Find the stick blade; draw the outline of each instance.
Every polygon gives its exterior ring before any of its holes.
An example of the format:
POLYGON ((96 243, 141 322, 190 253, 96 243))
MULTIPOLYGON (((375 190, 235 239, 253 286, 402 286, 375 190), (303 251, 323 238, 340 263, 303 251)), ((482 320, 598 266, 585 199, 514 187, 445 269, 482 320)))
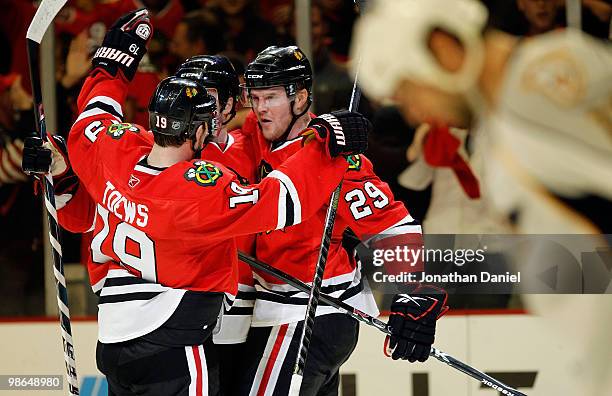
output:
POLYGON ((45 33, 55 17, 68 0, 42 0, 37 10, 27 31, 26 38, 36 42, 36 43, 40 44, 45 33))

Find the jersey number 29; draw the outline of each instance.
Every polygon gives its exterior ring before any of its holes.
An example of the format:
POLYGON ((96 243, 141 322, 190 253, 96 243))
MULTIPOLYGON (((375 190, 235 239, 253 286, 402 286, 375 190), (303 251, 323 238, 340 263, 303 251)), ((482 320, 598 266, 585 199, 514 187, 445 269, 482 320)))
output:
POLYGON ((368 181, 363 184, 363 189, 354 189, 346 193, 344 197, 345 201, 350 203, 349 207, 352 215, 356 221, 357 220, 369 216, 374 212, 371 207, 367 202, 366 194, 373 200, 372 205, 379 210, 389 204, 389 199, 383 192, 372 183, 368 181))

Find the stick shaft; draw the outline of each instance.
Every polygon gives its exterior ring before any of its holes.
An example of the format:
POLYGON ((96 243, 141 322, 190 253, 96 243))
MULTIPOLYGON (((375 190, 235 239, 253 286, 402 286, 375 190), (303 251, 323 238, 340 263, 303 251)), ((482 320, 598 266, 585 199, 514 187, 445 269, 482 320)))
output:
MULTIPOLYGON (((70 395, 79 395, 79 386, 76 368, 75 354, 70 317, 67 290, 62 259, 61 236, 57 215, 52 175, 48 174, 42 179, 44 202, 46 210, 49 234, 48 235, 52 250, 57 297, 66 371, 67 375, 68 391, 70 395)), ((42 92, 40 77, 40 40, 49 25, 44 26, 44 22, 50 24, 54 16, 66 1, 42 1, 28 30, 27 49, 34 104, 35 125, 37 133, 42 139, 46 140, 46 123, 44 114, 42 92), (44 18, 39 17, 44 14, 44 18), (34 40, 30 36, 36 37, 34 40)))

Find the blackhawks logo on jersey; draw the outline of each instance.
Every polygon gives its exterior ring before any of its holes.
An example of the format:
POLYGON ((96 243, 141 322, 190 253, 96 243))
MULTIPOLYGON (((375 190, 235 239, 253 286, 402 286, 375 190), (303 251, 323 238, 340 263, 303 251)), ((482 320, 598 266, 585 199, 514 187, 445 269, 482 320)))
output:
POLYGON ((216 182, 223 174, 219 168, 212 164, 205 161, 198 161, 193 164, 195 166, 187 170, 184 175, 185 179, 189 181, 193 181, 202 186, 212 186, 216 185, 216 182))
POLYGON ((126 131, 137 132, 140 130, 137 127, 130 123, 114 123, 107 127, 107 133, 111 138, 116 139, 120 139, 124 135, 126 131))
POLYGON ((262 159, 258 167, 257 178, 257 182, 261 182, 265 177, 273 171, 272 165, 262 159))
POLYGON ((361 168, 362 161, 361 160, 360 155, 350 155, 346 157, 346 159, 349 164, 349 170, 352 170, 359 171, 361 168))

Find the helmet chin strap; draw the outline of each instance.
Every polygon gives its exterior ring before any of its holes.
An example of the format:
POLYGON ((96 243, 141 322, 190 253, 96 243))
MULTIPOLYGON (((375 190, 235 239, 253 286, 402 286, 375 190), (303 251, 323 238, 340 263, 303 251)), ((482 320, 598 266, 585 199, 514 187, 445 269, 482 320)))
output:
POLYGON ((302 113, 296 114, 294 112, 294 107, 295 99, 291 100, 290 107, 292 115, 292 119, 285 131, 280 137, 272 143, 281 143, 287 140, 287 138, 293 127, 298 119, 307 113, 312 103, 311 99, 309 94, 307 105, 302 113))
MULTIPOLYGON (((227 125, 235 116, 236 114, 235 103, 235 99, 234 101, 234 105, 233 105, 228 118, 223 121, 221 125, 223 126, 227 125)), ((229 98, 223 103, 222 103, 220 107, 223 109, 226 107, 229 100, 229 98)))
POLYGON ((192 135, 191 139, 191 148, 194 153, 193 158, 199 158, 203 150, 208 144, 214 140, 214 137, 212 131, 216 129, 215 122, 214 118, 200 125, 207 125, 208 130, 209 132, 203 141, 201 147, 196 147, 197 141, 197 133, 192 135))

